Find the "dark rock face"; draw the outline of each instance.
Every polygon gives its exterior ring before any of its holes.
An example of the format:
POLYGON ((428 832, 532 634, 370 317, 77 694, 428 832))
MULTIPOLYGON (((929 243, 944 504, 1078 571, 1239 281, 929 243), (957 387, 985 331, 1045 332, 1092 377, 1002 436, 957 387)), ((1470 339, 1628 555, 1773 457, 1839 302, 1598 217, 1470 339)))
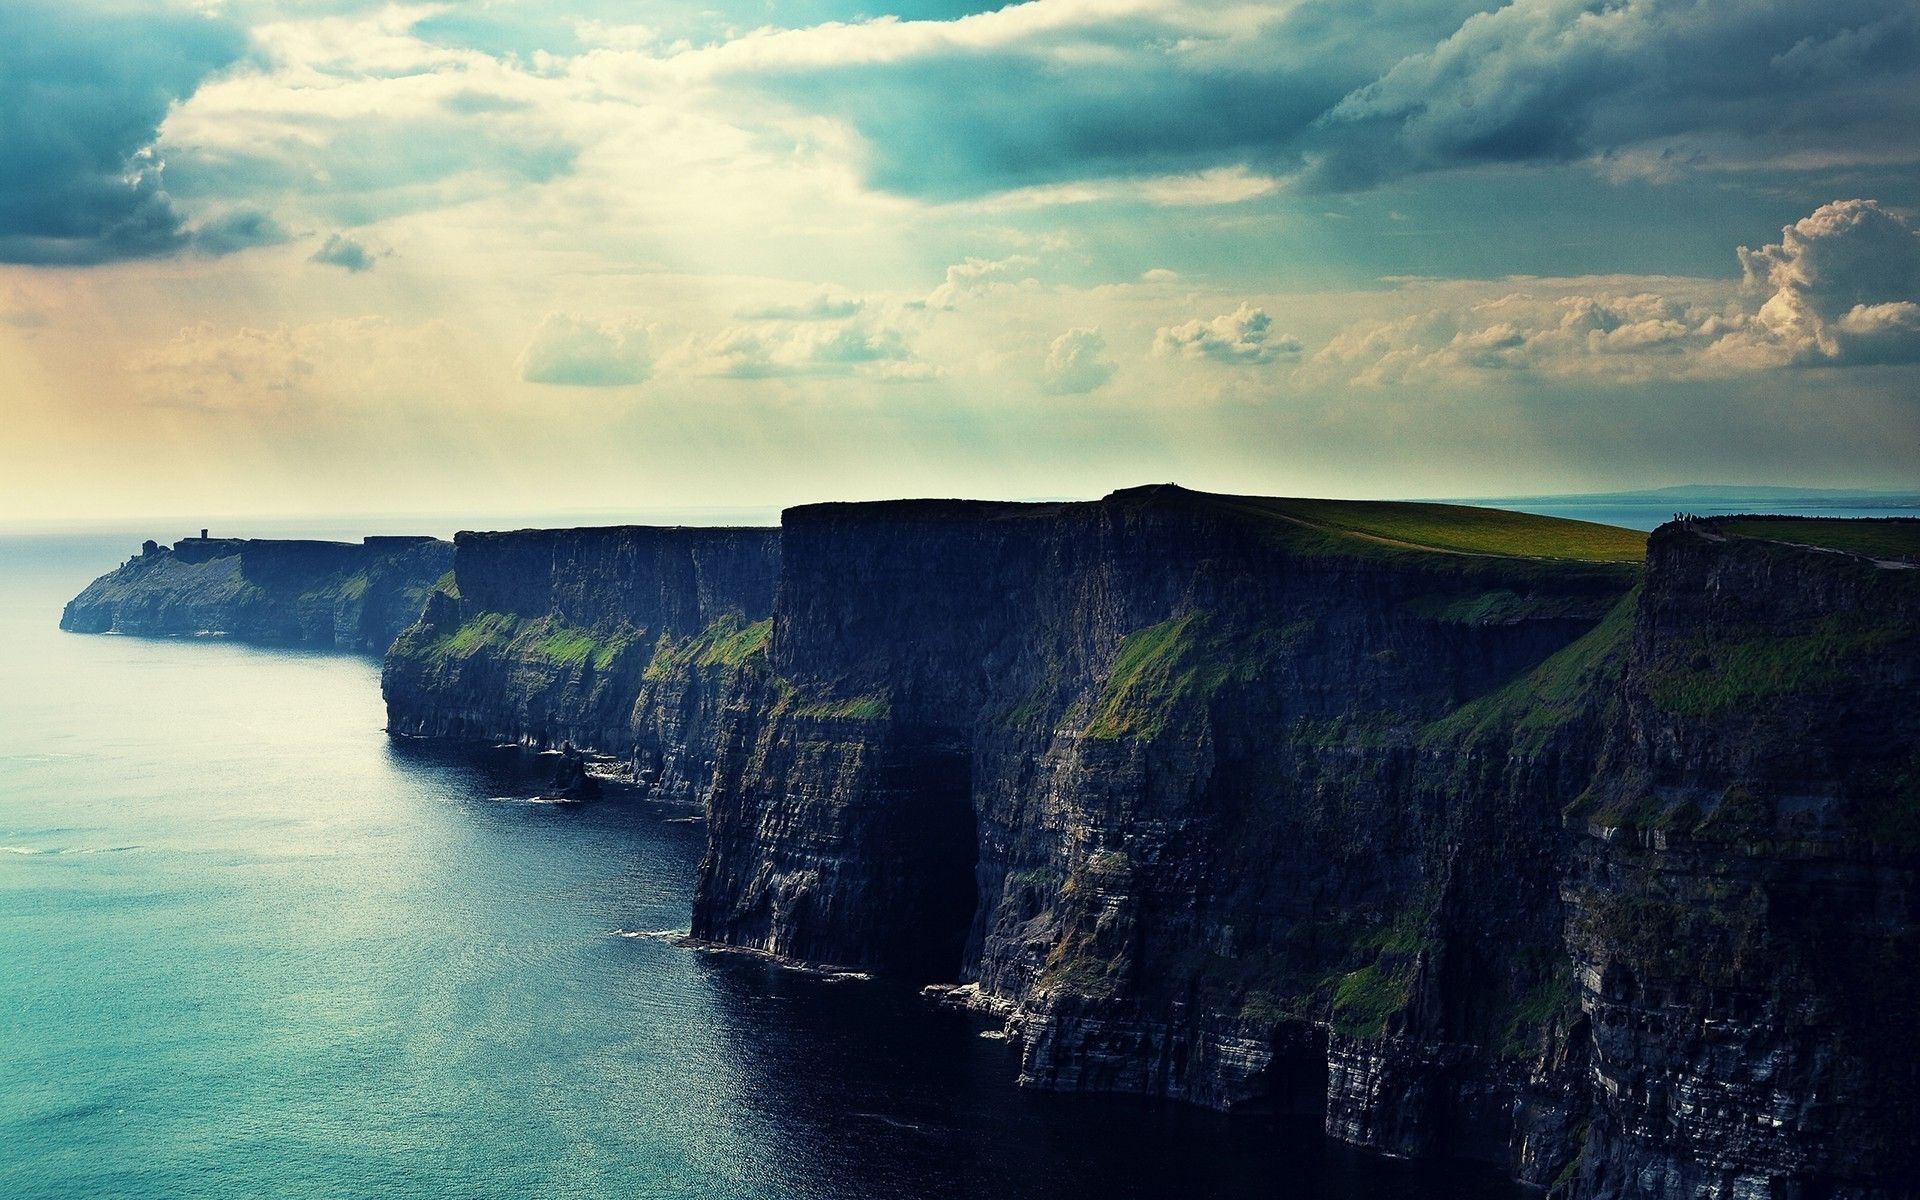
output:
POLYGON ((945 984, 944 996, 1005 1018, 1026 1087, 1145 1094, 1222 1108, 1321 1113, 1330 1137, 1389 1153, 1482 1158, 1560 1196, 1892 1200, 1920 1181, 1920 1031, 1909 994, 1920 952, 1920 569, 1773 539, 1763 523, 1679 522, 1653 534, 1642 564, 1520 548, 1497 552, 1409 544, 1388 526, 1336 525, 1311 506, 1148 487, 1085 504, 909 502, 792 509, 780 530, 574 530, 460 535, 452 574, 389 652, 384 681, 392 730, 614 754, 654 797, 706 804, 710 840, 694 896, 693 935, 810 962, 945 984))
POLYGON ((1920 1184, 1920 1047, 1911 988, 1920 968, 1920 572, 1766 541, 1722 538, 1709 523, 1656 532, 1618 705, 1594 787, 1576 815, 1571 862, 1561 888, 1569 906, 1567 938, 1590 1031, 1593 1116, 1578 1179, 1584 1194, 1806 1197, 1911 1194, 1920 1184))
POLYGON ((458 534, 452 580, 430 598, 418 622, 394 644, 382 678, 391 731, 401 734, 520 742, 537 747, 589 749, 627 760, 637 783, 656 798, 696 803, 711 772, 714 721, 739 662, 765 643, 779 558, 777 529, 615 528, 458 534))
POLYGON ((418 615, 427 593, 452 564, 453 545, 428 537, 368 537, 362 543, 194 538, 164 549, 151 541, 122 567, 98 579, 65 607, 60 628, 85 633, 111 632, 144 636, 220 636, 264 644, 321 646, 380 655, 418 615))
POLYGON ((886 504, 792 510, 770 647, 745 663, 721 718, 694 935, 801 959, 960 983, 1022 1039, 1025 1085, 1159 1095, 1217 1106, 1321 1110, 1332 1137, 1398 1154, 1454 1154, 1503 1162, 1520 1180, 1594 1196, 1895 1195, 1911 1182, 1919 1056, 1900 982, 1916 977, 1918 573, 1685 524, 1655 536, 1643 587, 1638 566, 1422 552, 1346 539, 1217 498, 1149 488, 1088 505, 886 504))

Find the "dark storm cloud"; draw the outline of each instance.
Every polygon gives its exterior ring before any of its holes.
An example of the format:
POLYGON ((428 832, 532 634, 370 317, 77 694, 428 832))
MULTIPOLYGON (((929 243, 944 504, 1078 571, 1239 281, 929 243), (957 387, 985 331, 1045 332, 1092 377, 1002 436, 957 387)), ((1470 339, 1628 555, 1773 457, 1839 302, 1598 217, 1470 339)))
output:
POLYGON ((1683 167, 1696 157, 1742 166, 1811 165, 1912 157, 1917 148, 1913 123, 1920 114, 1920 17, 1912 6, 1890 6, 1878 0, 1756 0, 1735 4, 1681 0, 1634 0, 1628 3, 1532 0, 1468 19, 1453 35, 1344 99, 1323 121, 1311 148, 1320 180, 1334 186, 1362 186, 1386 177, 1476 164, 1554 162, 1639 151, 1649 155, 1638 169, 1658 171, 1683 167))
MULTIPOLYGON (((874 56, 864 44, 844 62, 767 63, 741 78, 801 107, 842 117, 866 139, 868 182, 889 192, 947 199, 1089 177, 1163 174, 1235 162, 1296 162, 1296 143, 1329 108, 1407 55, 1433 44, 1478 6, 1450 0, 1406 4, 1308 3, 1237 24, 1199 6, 1142 7, 1117 15, 1110 7, 1049 0, 981 18, 982 26, 937 27, 948 36, 918 40, 912 53, 874 56)), ((904 42, 925 27, 898 27, 904 42)))
POLYGON ((757 62, 743 78, 802 107, 844 118, 866 139, 868 182, 893 192, 945 200, 1079 178, 1151 175, 1240 163, 1332 189, 1356 189, 1406 175, 1490 164, 1533 164, 1615 159, 1617 171, 1654 175, 1710 167, 1781 170, 1915 160, 1920 142, 1920 10, 1879 0, 1609 0, 1523 0, 1489 11, 1463 4, 1380 5, 1312 4, 1237 22, 1216 6, 1172 4, 1116 10, 1045 0, 1055 12, 1085 15, 1041 22, 1019 36, 993 37, 983 24, 934 38, 900 27, 901 52, 875 54, 872 39, 853 42, 845 61, 757 62))
POLYGON ((360 242, 343 234, 335 233, 329 236, 310 258, 311 262, 338 267, 352 273, 359 273, 371 270, 376 258, 360 242))
MULTIPOLYGON (((55 0, 9 0, 0 6, 0 261, 34 264, 83 264, 169 253, 193 245, 195 238, 163 187, 161 164, 151 147, 171 104, 191 94, 206 77, 236 61, 246 47, 243 31, 224 22, 175 10, 143 11, 127 6, 82 8, 55 0)), ((205 248, 215 252, 255 242, 268 233, 263 221, 245 219, 212 231, 205 248)))

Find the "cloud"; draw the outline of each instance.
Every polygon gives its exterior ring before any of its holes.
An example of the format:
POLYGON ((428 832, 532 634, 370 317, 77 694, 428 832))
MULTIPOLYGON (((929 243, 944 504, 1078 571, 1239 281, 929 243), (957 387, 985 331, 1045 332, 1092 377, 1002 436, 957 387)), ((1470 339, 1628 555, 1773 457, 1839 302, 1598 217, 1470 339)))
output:
POLYGON ((1728 288, 1694 284, 1691 295, 1678 295, 1682 281, 1667 291, 1541 293, 1548 282, 1471 304, 1436 307, 1391 321, 1359 323, 1339 332, 1315 358, 1316 365, 1350 368, 1357 382, 1377 384, 1474 372, 1523 371, 1554 377, 1598 377, 1617 380, 1714 376, 1793 366, 1846 366, 1920 361, 1920 236, 1905 219, 1869 199, 1837 200, 1783 229, 1780 243, 1737 251, 1745 276, 1740 295, 1728 288))
POLYGON ((1749 318, 1734 305, 1677 299, 1655 293, 1545 295, 1521 290, 1458 308, 1440 307, 1387 322, 1358 324, 1338 333, 1315 358, 1316 365, 1350 368, 1355 382, 1371 385, 1437 379, 1465 373, 1525 371, 1562 377, 1599 376, 1617 380, 1691 374, 1699 369, 1700 357, 1731 332, 1744 328, 1749 318))
POLYGON ((1755 365, 1837 365, 1920 361, 1920 234, 1903 218, 1869 199, 1833 201, 1782 230, 1782 241, 1754 251, 1742 246, 1738 252, 1748 289, 1767 294, 1748 328, 1715 349, 1729 359, 1755 365))
POLYGON ((174 195, 190 201, 268 202, 332 224, 364 225, 399 215, 450 207, 563 178, 575 169, 582 144, 590 139, 580 87, 561 70, 538 71, 516 58, 432 44, 415 31, 433 15, 430 8, 389 5, 363 11, 264 21, 252 28, 253 49, 237 67, 210 81, 167 119, 160 145, 169 162, 168 183, 174 195))
POLYGON ((316 348, 307 332, 283 326, 222 331, 207 321, 183 329, 167 343, 132 360, 127 366, 154 399, 164 404, 214 408, 281 404, 314 381, 318 367, 316 348))
POLYGON ((741 310, 737 315, 744 320, 821 321, 843 319, 857 315, 864 307, 864 301, 858 297, 835 293, 824 289, 797 303, 775 303, 741 310))
POLYGON ((253 208, 241 208, 200 220, 186 231, 187 240, 196 251, 214 255, 225 255, 256 247, 277 244, 285 241, 288 235, 277 219, 267 212, 253 208))
POLYGON ((1189 191, 1190 202, 1223 203, 1262 194, 1253 182, 1292 174, 1321 187, 1353 189, 1416 173, 1492 164, 1589 162, 1616 176, 1776 165, 1913 163, 1920 151, 1920 14, 1879 0, 1619 0, 1518 0, 1493 8, 1472 2, 1227 5, 1195 0, 1036 0, 949 21, 872 20, 756 32, 675 56, 674 70, 737 90, 754 90, 842 123, 860 137, 865 182, 887 192, 943 202, 1020 191, 1067 200, 1088 198, 1084 183, 1238 170, 1248 186, 1238 198, 1214 186, 1189 191))
POLYGON ((557 311, 546 316, 517 360, 521 379, 531 383, 583 387, 617 387, 640 384, 649 378, 653 369, 646 329, 635 322, 600 323, 557 311))
POLYGON ((1876 0, 1747 0, 1732 4, 1653 0, 1598 5, 1582 0, 1520 0, 1467 18, 1452 34, 1348 95, 1322 118, 1308 151, 1318 183, 1360 188, 1394 176, 1494 163, 1545 163, 1625 157, 1629 173, 1661 173, 1716 165, 1911 162, 1920 152, 1920 17, 1910 5, 1896 12, 1876 0))
POLYGON ((689 67, 843 122, 860 135, 866 150, 862 165, 868 185, 896 194, 948 201, 1077 180, 1182 175, 1213 168, 1268 162, 1344 94, 1454 27, 1450 4, 1420 5, 1413 15, 1386 21, 1373 4, 1355 5, 1351 16, 1330 14, 1320 5, 1227 6, 1195 0, 1036 0, 950 21, 874 20, 752 35, 690 57, 689 67))
POLYGON ((351 273, 365 272, 373 267, 376 259, 360 242, 339 232, 330 235, 307 261, 339 267, 351 273))
POLYGON ((948 310, 955 308, 960 297, 982 294, 996 283, 1009 280, 1023 268, 1035 265, 1038 259, 1024 255, 1014 255, 1004 259, 992 260, 972 256, 946 269, 944 281, 925 298, 926 308, 948 310))
MULTIPOLYGON (((36 0, 11 0, 0 6, 0 261, 30 264, 88 264, 178 252, 192 244, 186 221, 163 185, 163 161, 153 143, 170 107, 241 56, 247 42, 242 31, 229 22, 176 8, 147 12, 36 0)), ((204 248, 222 249, 216 239, 204 248)))
POLYGON ((1196 319, 1174 326, 1158 329, 1154 345, 1155 353, 1172 357, 1202 358, 1233 365, 1254 365, 1297 354, 1303 349, 1302 343, 1290 334, 1272 337, 1272 320, 1264 310, 1243 303, 1235 312, 1208 320, 1196 319))
POLYGON ((925 364, 914 361, 904 338, 897 330, 857 325, 783 324, 734 327, 691 345, 684 359, 689 373, 738 379, 764 379, 821 376, 853 376, 896 381, 913 381, 932 377, 936 372, 925 364))
POLYGON ((1048 390, 1060 394, 1083 394, 1101 387, 1113 376, 1116 368, 1113 362, 1105 357, 1106 341, 1096 328, 1075 328, 1051 341, 1043 368, 1043 379, 1048 390))

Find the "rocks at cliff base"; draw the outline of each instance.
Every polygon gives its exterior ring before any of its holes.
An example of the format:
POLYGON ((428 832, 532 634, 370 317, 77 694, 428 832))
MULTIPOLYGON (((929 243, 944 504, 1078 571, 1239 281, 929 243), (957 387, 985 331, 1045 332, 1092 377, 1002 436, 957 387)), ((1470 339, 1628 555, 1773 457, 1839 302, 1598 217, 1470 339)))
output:
POLYGON ((567 753, 561 755, 551 780, 538 799, 556 803, 579 803, 598 798, 602 790, 600 782, 589 770, 587 761, 579 754, 567 753))

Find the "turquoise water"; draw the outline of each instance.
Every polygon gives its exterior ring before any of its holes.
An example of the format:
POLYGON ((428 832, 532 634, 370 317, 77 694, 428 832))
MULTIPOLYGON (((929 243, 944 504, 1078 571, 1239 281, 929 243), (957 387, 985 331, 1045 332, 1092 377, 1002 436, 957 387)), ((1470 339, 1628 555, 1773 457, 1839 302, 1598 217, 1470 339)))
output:
POLYGON ((887 984, 824 981, 755 961, 696 952, 624 932, 682 929, 704 834, 678 811, 622 801, 567 808, 525 802, 540 781, 519 755, 410 749, 384 736, 375 662, 222 644, 63 635, 55 627, 62 601, 137 545, 140 534, 0 540, 0 1195, 11 1197, 181 1196, 1100 1197, 1506 1198, 1514 1193, 1482 1171, 1383 1161, 1326 1144, 1313 1121, 1235 1120, 1169 1106, 1016 1092, 1007 1048, 887 984))

